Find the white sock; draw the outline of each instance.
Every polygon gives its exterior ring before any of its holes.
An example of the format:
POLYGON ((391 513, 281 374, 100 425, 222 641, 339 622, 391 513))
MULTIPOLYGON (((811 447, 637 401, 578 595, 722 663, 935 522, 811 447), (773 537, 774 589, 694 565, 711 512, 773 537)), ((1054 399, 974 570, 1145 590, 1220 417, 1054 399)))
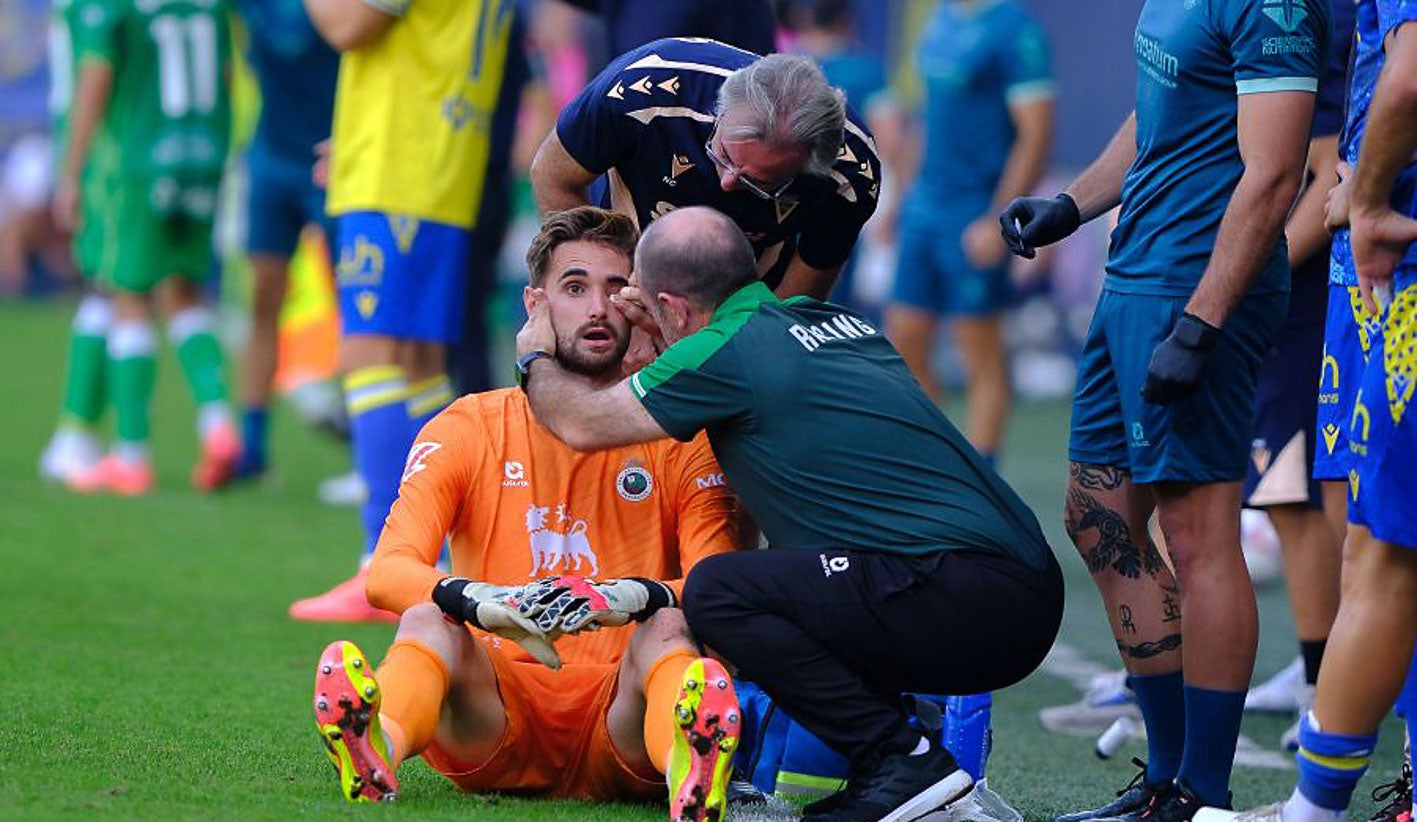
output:
POLYGON ((216 401, 203 404, 198 410, 198 433, 200 438, 205 439, 215 430, 222 427, 230 427, 234 424, 232 414, 229 404, 223 401, 216 401))
POLYGON ((145 465, 149 460, 149 445, 144 442, 130 442, 121 440, 114 443, 112 453, 122 462, 130 466, 145 465))
POLYGON ((1281 807, 1281 822, 1341 822, 1345 812, 1331 810, 1317 806, 1305 797, 1296 786, 1288 801, 1281 807))

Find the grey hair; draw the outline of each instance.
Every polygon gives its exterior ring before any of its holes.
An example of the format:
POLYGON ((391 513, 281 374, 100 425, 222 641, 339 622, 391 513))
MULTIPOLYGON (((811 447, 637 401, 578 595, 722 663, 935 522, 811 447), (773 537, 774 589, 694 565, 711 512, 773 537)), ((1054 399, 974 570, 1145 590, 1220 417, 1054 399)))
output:
POLYGON ((727 78, 719 90, 716 112, 720 118, 729 110, 742 110, 749 114, 747 120, 724 131, 723 136, 731 140, 759 140, 776 147, 802 147, 807 151, 808 159, 804 173, 828 177, 843 144, 846 121, 844 93, 829 85, 818 64, 808 57, 772 53, 736 71, 727 78))

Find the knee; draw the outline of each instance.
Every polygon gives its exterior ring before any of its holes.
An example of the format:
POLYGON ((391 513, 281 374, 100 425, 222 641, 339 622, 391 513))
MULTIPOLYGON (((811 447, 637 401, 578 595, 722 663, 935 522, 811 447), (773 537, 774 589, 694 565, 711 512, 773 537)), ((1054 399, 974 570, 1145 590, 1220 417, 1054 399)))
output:
POLYGON ((402 614, 397 629, 396 640, 414 640, 432 649, 442 660, 449 670, 453 670, 465 656, 465 647, 474 641, 466 629, 445 619, 441 610, 431 602, 426 602, 411 607, 402 614))
POLYGON ((676 608, 665 608, 656 612, 635 629, 624 653, 628 664, 642 670, 669 650, 676 647, 694 648, 693 639, 683 611, 676 608))
POLYGON ((715 555, 703 559, 692 568, 685 581, 681 598, 682 613, 689 631, 696 637, 706 642, 716 626, 715 615, 721 615, 726 593, 732 592, 732 586, 727 581, 727 568, 731 555, 715 555))

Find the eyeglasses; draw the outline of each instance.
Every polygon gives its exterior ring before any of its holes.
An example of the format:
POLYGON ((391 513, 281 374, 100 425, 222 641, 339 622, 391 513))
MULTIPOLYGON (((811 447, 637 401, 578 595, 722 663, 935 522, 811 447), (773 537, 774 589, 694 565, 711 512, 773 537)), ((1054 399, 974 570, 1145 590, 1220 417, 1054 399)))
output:
POLYGON ((744 174, 741 168, 733 164, 713 149, 712 143, 717 131, 717 123, 704 147, 706 154, 716 167, 725 172, 733 175, 749 192, 766 201, 777 201, 795 181, 796 175, 792 176, 774 190, 770 192, 744 174))

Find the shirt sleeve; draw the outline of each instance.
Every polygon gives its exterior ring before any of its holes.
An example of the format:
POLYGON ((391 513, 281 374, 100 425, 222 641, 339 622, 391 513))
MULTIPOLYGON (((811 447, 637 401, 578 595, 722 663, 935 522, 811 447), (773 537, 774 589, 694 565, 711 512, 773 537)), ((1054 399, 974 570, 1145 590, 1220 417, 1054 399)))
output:
POLYGON ((633 157, 645 125, 631 116, 638 104, 626 99, 624 69, 642 55, 642 50, 636 49, 612 62, 579 93, 559 115, 556 127, 557 136, 569 155, 590 172, 600 174, 633 157))
POLYGON ((408 12, 413 0, 359 0, 364 4, 376 10, 393 17, 402 17, 408 12))
POLYGON ((680 578, 663 581, 675 590, 676 596, 682 596, 683 579, 697 562, 710 555, 730 552, 738 548, 738 507, 736 499, 728 487, 705 434, 699 433, 688 445, 674 448, 670 458, 676 480, 677 539, 679 550, 680 578))
POLYGON ((1379 15, 1380 37, 1385 40, 1388 35, 1396 28, 1406 23, 1417 22, 1417 0, 1379 0, 1379 15))
POLYGON ((848 110, 847 134, 838 161, 833 167, 831 177, 837 187, 815 209, 798 237, 797 254, 808 265, 817 269, 830 269, 844 264, 851 255, 861 230, 876 209, 880 190, 881 166, 873 138, 860 122, 854 111, 848 110))
POLYGON ((474 468, 480 462, 465 434, 470 419, 453 408, 440 413, 422 429, 409 453, 397 497, 387 518, 369 568, 367 594, 371 605, 399 613, 418 603, 431 600, 432 589, 446 574, 436 567, 444 541, 471 486, 474 468))
POLYGON ((1041 99, 1051 99, 1055 94, 1048 44, 1043 30, 1032 19, 1027 19, 1014 30, 1005 54, 1005 92, 1008 103, 1019 104, 1041 99))
POLYGON ((1331 4, 1332 18, 1324 71, 1320 78, 1311 133, 1311 139, 1340 134, 1343 126, 1347 76, 1351 50, 1354 42, 1355 12, 1352 4, 1344 2, 1331 4))
POLYGON ((1227 0, 1222 18, 1230 48, 1237 95, 1283 91, 1316 92, 1324 64, 1330 31, 1330 15, 1327 2, 1268 2, 1264 0, 1227 0))
POLYGON ((687 442, 700 431, 710 427, 747 425, 752 419, 751 390, 736 350, 722 330, 709 327, 676 342, 649 365, 630 378, 631 388, 644 407, 666 432, 676 439, 687 442))
POLYGON ((118 34, 127 5, 123 3, 106 3, 101 0, 80 0, 71 12, 71 33, 74 58, 76 65, 86 59, 97 59, 110 64, 114 63, 118 50, 118 34))

